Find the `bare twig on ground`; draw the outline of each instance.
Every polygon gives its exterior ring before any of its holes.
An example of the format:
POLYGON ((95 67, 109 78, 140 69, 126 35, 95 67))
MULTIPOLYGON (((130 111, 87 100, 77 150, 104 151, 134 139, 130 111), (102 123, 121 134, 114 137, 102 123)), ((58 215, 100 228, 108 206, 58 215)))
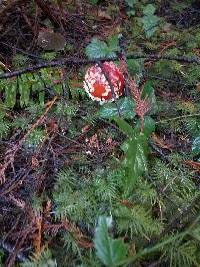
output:
MULTIPOLYGON (((94 64, 100 62, 110 61, 114 61, 118 60, 118 57, 106 58, 102 58, 90 60, 84 59, 77 59, 70 57, 68 58, 64 58, 57 60, 50 61, 46 61, 42 63, 34 65, 18 70, 1 74, 0 75, 0 79, 2 79, 14 77, 19 76, 25 73, 32 72, 44 68, 52 67, 76 65, 81 65, 94 64)), ((127 59, 138 59, 143 58, 147 59, 166 60, 173 60, 181 62, 190 63, 194 63, 198 65, 200 65, 200 58, 193 56, 195 57, 177 56, 166 55, 150 54, 145 54, 137 53, 135 54, 131 54, 127 55, 127 59)))

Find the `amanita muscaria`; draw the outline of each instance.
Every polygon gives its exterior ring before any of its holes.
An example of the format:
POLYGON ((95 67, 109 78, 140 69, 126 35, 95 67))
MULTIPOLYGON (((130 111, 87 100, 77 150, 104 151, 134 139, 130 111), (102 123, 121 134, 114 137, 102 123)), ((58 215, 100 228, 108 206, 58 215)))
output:
POLYGON ((88 69, 85 76, 84 84, 84 88, 85 90, 93 100, 99 101, 101 103, 112 101, 116 99, 123 94, 124 88, 124 77, 122 73, 118 67, 112 62, 104 62, 101 67, 97 64, 96 64, 88 69), (112 84, 112 88, 114 89, 114 96, 111 88, 110 83, 112 84))

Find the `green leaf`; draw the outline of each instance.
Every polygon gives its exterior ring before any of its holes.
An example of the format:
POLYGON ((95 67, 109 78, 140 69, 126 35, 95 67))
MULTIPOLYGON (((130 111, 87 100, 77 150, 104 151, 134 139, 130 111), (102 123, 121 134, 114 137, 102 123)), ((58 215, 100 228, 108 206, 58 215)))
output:
POLYGON ((123 119, 119 117, 115 117, 114 119, 115 121, 118 125, 123 132, 124 130, 124 134, 125 133, 131 138, 134 134, 135 133, 134 130, 130 124, 129 124, 123 119))
MULTIPOLYGON (((144 135, 148 137, 152 134, 151 133, 155 131, 155 120, 154 120, 149 116, 145 116, 144 121, 144 132, 142 133, 146 134, 144 135)), ((135 130, 137 130, 139 132, 141 129, 141 120, 138 120, 137 125, 136 123, 135 130)))
POLYGON ((12 82, 10 82, 10 84, 6 86, 5 87, 5 102, 7 107, 12 108, 13 108, 16 102, 16 87, 17 89, 16 81, 12 82))
POLYGON ((42 105, 44 105, 45 97, 45 92, 44 91, 40 91, 39 94, 39 103, 42 105))
POLYGON ((123 239, 115 239, 111 238, 108 234, 108 229, 109 223, 106 217, 100 217, 98 222, 98 226, 96 227, 94 243, 95 245, 96 253, 99 258, 103 263, 105 265, 110 267, 119 266, 121 265, 121 262, 125 260, 128 253, 128 246, 121 240, 123 239))
POLYGON ((100 58, 104 57, 111 58, 116 56, 116 54, 115 52, 119 50, 118 42, 118 38, 115 35, 108 40, 108 45, 104 42, 97 39, 98 38, 93 38, 91 42, 86 48, 86 55, 91 59, 96 58, 100 58))
POLYGON ((96 5, 98 2, 98 0, 89 0, 90 3, 94 5, 96 5))
POLYGON ((195 138, 192 145, 192 152, 194 152, 196 154, 200 154, 200 136, 199 136, 195 138))
POLYGON ((143 11, 144 16, 141 19, 141 20, 143 24, 143 28, 145 31, 146 37, 149 38, 154 34, 157 29, 158 21, 160 20, 155 14, 154 16, 155 9, 153 5, 149 4, 150 5, 147 5, 143 11))
POLYGON ((143 14, 147 16, 152 15, 154 14, 156 9, 155 8, 152 4, 149 4, 144 8, 143 13, 143 14))
POLYGON ((136 114, 134 110, 135 108, 135 104, 132 99, 128 98, 129 97, 125 97, 120 99, 114 103, 107 103, 103 105, 100 109, 98 113, 98 116, 108 119, 112 119, 115 117, 120 115, 123 118, 129 119, 133 119, 134 118, 136 114))
POLYGON ((127 169, 128 172, 126 184, 127 184, 128 188, 132 188, 131 187, 143 173, 147 171, 147 160, 146 158, 148 145, 147 144, 147 140, 146 136, 142 133, 135 133, 135 136, 134 136, 125 142, 122 148, 123 148, 126 155, 126 157, 124 161, 124 165, 127 169))
POLYGON ((88 57, 89 58, 98 58, 105 57, 107 54, 107 45, 106 43, 95 38, 94 39, 93 38, 91 42, 86 48, 86 54, 88 57))
POLYGON ((153 15, 154 16, 145 16, 141 19, 143 24, 143 27, 145 31, 146 37, 149 38, 155 33, 157 29, 157 25, 158 19, 157 17, 153 15))
POLYGON ((151 97, 152 93, 154 93, 154 89, 152 85, 151 86, 151 82, 146 82, 142 91, 142 96, 143 98, 147 97, 151 97))
POLYGON ((143 89, 142 93, 142 97, 145 98, 145 97, 148 98, 149 103, 150 103, 151 108, 150 113, 151 115, 156 113, 156 112, 158 109, 155 93, 154 89, 151 83, 152 82, 146 82, 143 89))
POLYGON ((136 13, 135 10, 131 10, 127 12, 127 14, 129 17, 134 16, 135 16, 136 13))
POLYGON ((135 6, 136 2, 136 0, 126 0, 127 5, 132 8, 135 6))
POLYGON ((18 87, 20 95, 20 105, 21 107, 26 106, 29 104, 30 94, 30 85, 28 80, 26 76, 26 74, 22 75, 21 76, 19 79, 19 83, 18 87))

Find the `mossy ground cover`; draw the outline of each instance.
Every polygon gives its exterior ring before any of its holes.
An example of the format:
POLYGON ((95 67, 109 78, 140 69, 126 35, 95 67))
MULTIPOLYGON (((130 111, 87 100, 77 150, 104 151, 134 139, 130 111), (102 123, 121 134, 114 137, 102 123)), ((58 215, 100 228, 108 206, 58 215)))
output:
POLYGON ((154 1, 153 4, 146 0, 107 1, 4 1, 0 15, 0 44, 0 183, 0 266, 180 266, 199 266, 200 229, 199 224, 200 209, 199 202, 200 106, 199 98, 200 66, 198 62, 200 42, 200 7, 198 1, 154 1), (125 95, 115 102, 100 105, 89 98, 83 88, 84 75, 91 62, 100 58, 115 59, 116 64, 122 67, 120 59, 121 49, 127 57, 128 77, 126 82, 131 92, 129 96, 125 95), (59 31, 67 41, 61 52, 54 47, 47 51, 38 45, 37 36, 44 28, 49 31, 59 31), (55 61, 60 63, 49 66, 44 66, 55 61), (137 88, 141 94, 136 100, 137 88), (122 33, 124 38, 122 43, 120 37, 122 33), (22 69, 21 73, 12 73, 22 69), (67 63, 62 63, 64 57, 67 63), (144 109, 147 102, 148 108, 144 109))

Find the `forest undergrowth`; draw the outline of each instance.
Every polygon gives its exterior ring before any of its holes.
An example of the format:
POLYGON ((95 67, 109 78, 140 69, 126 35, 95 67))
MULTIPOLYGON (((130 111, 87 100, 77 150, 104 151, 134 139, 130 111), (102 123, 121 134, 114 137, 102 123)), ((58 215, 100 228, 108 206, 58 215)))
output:
POLYGON ((54 1, 29 1, 13 0, 0 3, 0 203, 0 266, 32 267, 65 266, 99 267, 104 266, 125 266, 152 267, 156 266, 187 267, 200 266, 200 205, 200 49, 200 5, 198 1, 189 0, 181 1, 116 0, 54 1), (88 97, 88 88, 91 81, 86 79, 88 71, 93 65, 102 75, 109 88, 111 101, 107 101, 106 95, 88 97), (114 66, 122 73, 122 91, 116 93, 116 89, 105 66, 114 66))

